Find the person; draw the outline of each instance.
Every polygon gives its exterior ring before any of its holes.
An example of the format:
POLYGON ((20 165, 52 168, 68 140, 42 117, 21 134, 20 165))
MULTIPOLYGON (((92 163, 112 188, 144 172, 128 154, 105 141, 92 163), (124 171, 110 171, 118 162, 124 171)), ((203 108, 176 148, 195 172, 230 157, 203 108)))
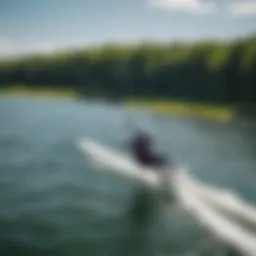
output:
POLYGON ((133 194, 133 202, 131 208, 131 215, 133 220, 136 227, 145 226, 151 221, 155 213, 156 207, 156 203, 163 202, 169 203, 174 201, 174 198, 170 195, 169 190, 169 186, 165 186, 165 181, 167 184, 172 173, 171 161, 161 154, 154 152, 154 146, 153 139, 150 135, 145 132, 138 130, 132 138, 131 149, 134 158, 136 162, 144 167, 148 168, 152 168, 157 174, 160 174, 161 183, 167 189, 162 189, 156 202, 155 197, 156 196, 152 196, 152 190, 148 190, 148 186, 139 186, 138 190, 133 194))
POLYGON ((138 131, 132 140, 132 144, 131 149, 133 155, 136 161, 140 164, 146 167, 163 167, 167 165, 167 159, 162 155, 155 153, 153 148, 154 146, 152 138, 146 133, 141 131, 138 131))

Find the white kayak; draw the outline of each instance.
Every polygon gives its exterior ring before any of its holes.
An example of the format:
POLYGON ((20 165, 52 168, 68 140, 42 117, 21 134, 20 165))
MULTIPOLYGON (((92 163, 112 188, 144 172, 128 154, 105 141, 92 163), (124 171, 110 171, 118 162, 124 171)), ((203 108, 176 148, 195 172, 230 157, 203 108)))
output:
POLYGON ((172 201, 175 197, 175 202, 179 202, 182 207, 192 213, 196 217, 199 222, 207 227, 216 238, 234 247, 244 255, 249 256, 256 256, 256 237, 251 232, 247 231, 238 224, 230 220, 227 216, 223 216, 215 207, 224 208, 230 211, 238 213, 252 221, 256 219, 254 213, 248 206, 233 198, 232 205, 227 199, 227 194, 212 188, 203 184, 193 177, 183 168, 170 169, 167 174, 162 174, 161 170, 147 169, 141 167, 131 158, 126 155, 90 140, 83 139, 77 142, 78 148, 83 155, 89 156, 97 162, 110 169, 107 170, 129 177, 151 188, 161 195, 168 195, 172 201))
POLYGON ((178 168, 173 169, 173 168, 162 170, 156 170, 148 168, 144 168, 138 164, 130 157, 124 154, 117 150, 112 149, 90 140, 83 139, 83 140, 78 141, 77 145, 82 154, 86 156, 90 156, 93 160, 105 166, 103 167, 108 167, 108 170, 135 180, 157 191, 164 192, 168 194, 173 198, 173 183, 174 177, 178 172, 178 168))

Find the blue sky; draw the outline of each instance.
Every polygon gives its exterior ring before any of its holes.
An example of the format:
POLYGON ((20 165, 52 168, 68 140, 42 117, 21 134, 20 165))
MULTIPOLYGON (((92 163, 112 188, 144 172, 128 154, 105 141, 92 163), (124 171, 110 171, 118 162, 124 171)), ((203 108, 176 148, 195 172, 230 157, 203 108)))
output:
POLYGON ((47 53, 55 50, 85 46, 111 41, 130 42, 135 42, 144 40, 165 41, 188 40, 198 40, 208 38, 229 38, 251 34, 256 32, 256 0, 0 0, 0 56, 15 55, 30 52, 40 52, 47 53))

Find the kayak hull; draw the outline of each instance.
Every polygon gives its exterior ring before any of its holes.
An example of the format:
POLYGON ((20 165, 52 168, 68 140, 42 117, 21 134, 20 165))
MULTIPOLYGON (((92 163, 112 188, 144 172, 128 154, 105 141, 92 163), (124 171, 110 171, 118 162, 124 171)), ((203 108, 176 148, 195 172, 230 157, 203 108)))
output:
POLYGON ((82 154, 94 161, 104 166, 104 170, 110 171, 128 178, 130 178, 140 183, 141 186, 148 190, 150 189, 151 193, 153 192, 153 196, 157 195, 161 197, 161 200, 166 200, 169 202, 174 200, 174 189, 173 184, 174 174, 178 171, 173 168, 166 168, 156 169, 146 168, 138 164, 131 158, 123 154, 116 150, 111 149, 107 147, 93 141, 83 139, 85 140, 80 140, 77 144, 78 148, 82 154))

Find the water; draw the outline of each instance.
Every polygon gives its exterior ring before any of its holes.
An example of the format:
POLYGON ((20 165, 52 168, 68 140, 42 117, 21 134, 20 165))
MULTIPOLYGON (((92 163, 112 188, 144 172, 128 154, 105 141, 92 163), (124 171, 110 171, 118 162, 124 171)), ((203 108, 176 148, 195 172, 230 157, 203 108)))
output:
POLYGON ((208 250, 206 255, 217 255, 217 250, 225 251, 226 247, 219 242, 213 241, 211 235, 188 213, 176 206, 167 205, 156 209, 146 220, 147 205, 141 205, 142 215, 133 210, 133 198, 139 190, 139 186, 130 180, 105 172, 95 172, 94 167, 76 149, 75 143, 78 139, 87 137, 95 139, 105 144, 127 151, 126 143, 128 134, 127 120, 134 119, 146 127, 157 139, 159 148, 178 162, 187 165, 194 174, 202 180, 214 185, 233 189, 249 201, 256 204, 256 140, 255 127, 238 123, 228 124, 192 119, 173 118, 132 112, 117 106, 109 106, 103 103, 36 100, 1 98, 0 103, 0 247, 0 255, 68 255, 113 256, 118 255, 145 256, 154 251, 154 255, 177 255, 186 256, 205 245, 208 250))

